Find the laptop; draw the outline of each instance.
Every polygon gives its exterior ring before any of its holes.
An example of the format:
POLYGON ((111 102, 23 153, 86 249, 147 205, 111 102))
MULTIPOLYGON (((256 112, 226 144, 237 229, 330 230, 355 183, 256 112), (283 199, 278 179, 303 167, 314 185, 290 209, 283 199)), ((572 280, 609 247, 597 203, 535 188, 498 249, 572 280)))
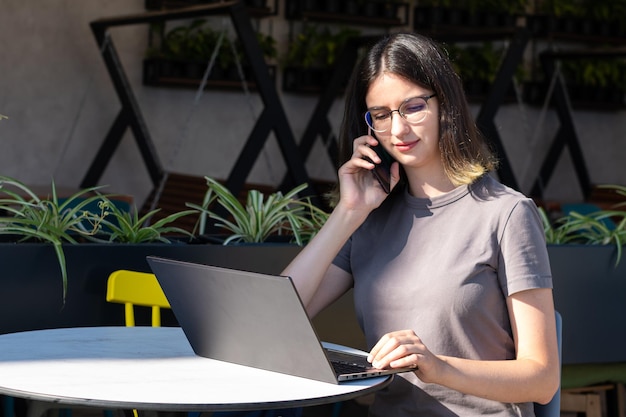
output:
POLYGON ((147 260, 170 304, 172 311, 195 353, 200 356, 335 384, 340 382, 380 376, 409 371, 414 368, 392 369, 375 369, 367 362, 366 355, 353 349, 347 351, 324 347, 319 339, 290 278, 283 276, 265 274, 175 260, 148 255, 147 260))

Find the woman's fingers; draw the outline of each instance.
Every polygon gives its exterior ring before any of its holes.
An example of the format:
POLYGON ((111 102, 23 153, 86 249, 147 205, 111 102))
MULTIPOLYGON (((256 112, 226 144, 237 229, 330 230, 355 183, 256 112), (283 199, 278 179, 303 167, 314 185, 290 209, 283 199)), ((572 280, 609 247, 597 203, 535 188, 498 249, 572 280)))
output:
POLYGON ((408 366, 417 367, 420 356, 424 353, 426 349, 417 335, 412 330, 405 330, 385 334, 379 341, 370 352, 368 359, 376 368, 395 367, 401 367, 408 366))
POLYGON ((365 135, 358 138, 353 141, 353 158, 368 158, 375 163, 380 163, 381 161, 379 157, 373 149, 370 148, 373 146, 377 146, 378 142, 374 137, 365 135))

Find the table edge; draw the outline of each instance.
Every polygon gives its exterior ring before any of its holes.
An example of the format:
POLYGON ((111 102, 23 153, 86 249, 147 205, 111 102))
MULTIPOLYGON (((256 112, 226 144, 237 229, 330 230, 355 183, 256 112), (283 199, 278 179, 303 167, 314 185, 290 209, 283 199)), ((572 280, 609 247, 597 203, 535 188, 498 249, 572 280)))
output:
POLYGON ((53 396, 11 389, 0 387, 0 395, 10 396, 30 400, 42 401, 55 404, 96 408, 121 410, 132 409, 151 411, 177 411, 181 412, 196 411, 239 411, 262 410, 292 408, 315 406, 349 400, 370 394, 384 388, 390 384, 395 376, 394 374, 378 378, 385 378, 385 380, 361 390, 327 396, 313 397, 304 399, 255 403, 190 403, 186 404, 154 403, 100 400, 53 396))

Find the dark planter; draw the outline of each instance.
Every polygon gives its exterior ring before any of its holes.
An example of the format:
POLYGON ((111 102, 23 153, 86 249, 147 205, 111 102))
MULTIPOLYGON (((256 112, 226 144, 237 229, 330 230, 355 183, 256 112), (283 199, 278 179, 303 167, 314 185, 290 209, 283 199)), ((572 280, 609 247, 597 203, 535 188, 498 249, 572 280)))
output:
MULTIPOLYGON (((143 61, 143 84, 148 86, 169 87, 198 88, 202 81, 205 72, 207 68, 207 62, 173 60, 161 58, 148 58, 143 61)), ((216 89, 241 90, 242 86, 242 80, 236 65, 232 64, 229 68, 223 68, 219 65, 214 65, 211 69, 205 88, 216 89)), ((243 64, 242 66, 243 76, 247 84, 247 88, 256 89, 256 82, 253 77, 252 70, 249 65, 243 64)), ((267 68, 270 74, 270 77, 275 78, 276 67, 268 64, 267 68)))
POLYGON ((308 68, 298 67, 286 67, 283 71, 283 91, 287 92, 302 93, 319 93, 330 81, 333 74, 333 68, 316 68, 312 67, 308 68))
MULTIPOLYGON (((0 263, 2 270, 0 277, 0 334, 29 330, 65 327, 113 325, 124 325, 123 306, 107 303, 105 298, 107 278, 112 271, 119 269, 127 269, 150 272, 145 256, 151 255, 267 273, 279 273, 302 248, 294 245, 250 245, 240 246, 165 244, 92 244, 66 245, 64 249, 68 268, 68 283, 66 304, 62 304, 62 287, 59 266, 52 246, 48 244, 24 244, 2 243, 0 247, 0 263)), ((170 312, 164 312, 164 325, 176 324, 170 312)), ((146 310, 145 323, 149 323, 149 314, 146 310)), ((142 325, 141 311, 137 322, 142 325)))
POLYGON ((391 13, 385 13, 388 8, 398 8, 391 4, 388 5, 384 4, 380 4, 376 2, 371 1, 366 3, 363 7, 362 14, 369 18, 375 18, 381 16, 391 19, 397 17, 397 10, 395 15, 391 15, 391 13))
MULTIPOLYGON (((145 0, 145 8, 148 10, 157 10, 170 9, 182 7, 187 7, 197 5, 215 3, 219 2, 221 0, 145 0)), ((245 0, 244 2, 247 7, 256 8, 262 8, 266 7, 266 0, 245 0)))
POLYGON ((414 12, 414 17, 413 22, 415 30, 433 29, 446 23, 445 19, 446 15, 446 8, 435 6, 422 6, 420 7, 415 7, 414 12))
POLYGON ((549 15, 538 14, 536 15, 531 15, 527 16, 527 26, 533 35, 538 36, 546 36, 555 32, 558 28, 558 21, 555 16, 549 15))
POLYGON ((490 84, 487 80, 473 79, 468 79, 463 81, 464 88, 468 97, 469 101, 477 101, 482 100, 486 97, 488 93, 490 88, 490 84))
POLYGON ((558 31, 564 34, 579 34, 581 31, 580 24, 581 26, 581 19, 577 17, 571 16, 563 16, 558 19, 558 31))
POLYGON ((464 9, 458 8, 446 8, 444 14, 444 21, 448 24, 452 26, 463 26, 466 24, 467 20, 468 11, 464 9))
POLYGON ((561 313, 563 320, 563 364, 626 362, 626 260, 622 259, 616 268, 615 263, 616 250, 613 246, 579 245, 548 245, 548 249, 554 282, 554 296, 556 309, 561 313))
POLYGON ((245 3, 247 7, 256 8, 265 8, 266 6, 266 0, 245 0, 245 3))
MULTIPOLYGON (((354 0, 349 0, 344 3, 344 12, 350 15, 359 15, 361 12, 361 6, 358 1, 354 0)), ((341 11, 339 6, 339 2, 334 1, 332 0, 328 0, 327 3, 326 10, 330 13, 340 13, 341 11)))
POLYGON ((588 85, 571 83, 567 83, 567 88, 572 107, 576 109, 591 109, 616 110, 624 107, 625 103, 624 98, 624 93, 620 87, 614 85, 604 86, 588 85))

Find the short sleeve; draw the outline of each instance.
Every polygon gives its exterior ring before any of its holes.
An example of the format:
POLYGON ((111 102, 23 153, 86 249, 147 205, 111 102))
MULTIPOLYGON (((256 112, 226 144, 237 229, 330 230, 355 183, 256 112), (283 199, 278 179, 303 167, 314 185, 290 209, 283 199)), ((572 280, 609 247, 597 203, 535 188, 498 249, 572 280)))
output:
POLYGON ((337 266, 341 269, 351 274, 352 274, 351 261, 351 257, 352 237, 350 237, 334 259, 332 263, 337 266))
POLYGON ((542 222, 536 204, 530 199, 523 199, 514 205, 506 220, 500 240, 500 257, 498 265, 498 274, 501 286, 507 296, 524 290, 538 288, 552 288, 552 278, 542 222))

